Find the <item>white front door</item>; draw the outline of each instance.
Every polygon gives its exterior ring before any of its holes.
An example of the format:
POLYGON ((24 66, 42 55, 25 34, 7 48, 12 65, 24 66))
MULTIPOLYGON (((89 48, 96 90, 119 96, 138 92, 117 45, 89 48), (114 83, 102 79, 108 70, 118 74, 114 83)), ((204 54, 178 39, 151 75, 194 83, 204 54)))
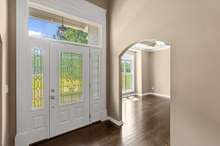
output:
POLYGON ((89 77, 89 65, 90 67, 89 58, 89 48, 80 46, 61 43, 40 39, 35 39, 31 38, 29 47, 30 47, 29 57, 30 62, 29 62, 31 70, 28 70, 27 74, 32 80, 29 84, 28 89, 31 89, 27 91, 32 98, 31 130, 31 143, 59 135, 81 127, 90 124, 90 118, 89 77))
POLYGON ((50 47, 50 138, 75 129, 89 124, 89 113, 90 115, 89 108, 89 49, 85 47, 73 45, 70 45, 62 43, 52 43, 50 47))

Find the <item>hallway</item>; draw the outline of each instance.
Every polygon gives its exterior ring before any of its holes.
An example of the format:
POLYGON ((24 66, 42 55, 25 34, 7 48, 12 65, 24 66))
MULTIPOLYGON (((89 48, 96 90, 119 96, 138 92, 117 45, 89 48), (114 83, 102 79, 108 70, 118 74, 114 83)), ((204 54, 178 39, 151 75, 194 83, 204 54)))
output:
POLYGON ((122 128, 118 128, 113 125, 109 122, 97 123, 87 127, 79 129, 74 131, 57 137, 50 140, 48 140, 32 145, 33 146, 168 146, 167 143, 169 143, 170 136, 169 131, 170 128, 169 123, 170 116, 169 111, 169 99, 152 96, 146 96, 148 97, 139 98, 131 97, 133 98, 123 99, 123 118, 124 124, 122 128))

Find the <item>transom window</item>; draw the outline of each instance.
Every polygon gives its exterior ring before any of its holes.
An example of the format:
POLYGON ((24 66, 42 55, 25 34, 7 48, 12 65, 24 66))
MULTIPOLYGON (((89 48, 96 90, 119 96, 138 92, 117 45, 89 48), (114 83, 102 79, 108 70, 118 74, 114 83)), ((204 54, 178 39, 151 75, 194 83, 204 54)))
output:
POLYGON ((98 26, 85 23, 75 20, 60 16, 53 14, 40 10, 33 8, 29 8, 29 19, 28 24, 29 28, 28 33, 29 31, 29 36, 36 37, 52 39, 57 40, 66 41, 75 43, 92 45, 99 46, 100 44, 100 27, 98 26))

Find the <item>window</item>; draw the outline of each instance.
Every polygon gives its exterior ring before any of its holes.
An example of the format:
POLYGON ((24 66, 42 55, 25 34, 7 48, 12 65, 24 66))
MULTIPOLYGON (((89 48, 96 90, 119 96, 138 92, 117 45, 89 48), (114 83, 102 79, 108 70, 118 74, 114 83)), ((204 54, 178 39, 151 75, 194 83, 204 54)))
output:
POLYGON ((66 41, 83 44, 96 45, 100 45, 100 39, 99 33, 100 35, 100 30, 98 26, 92 25, 75 20, 70 19, 60 16, 43 11, 32 8, 30 8, 29 11, 29 19, 28 23, 29 29, 29 36, 36 37, 53 39, 57 40, 66 41))
POLYGON ((79 54, 71 52, 61 52, 60 57, 60 74, 59 83, 60 97, 59 102, 62 106, 63 105, 69 104, 77 102, 81 99, 82 95, 83 85, 83 76, 82 78, 83 70, 83 59, 81 54, 79 54))
POLYGON ((127 53, 123 55, 121 61, 121 69, 122 73, 121 71, 122 77, 122 92, 123 94, 127 93, 134 92, 135 85, 134 84, 134 78, 135 80, 134 71, 134 64, 135 54, 131 53, 127 53))
POLYGON ((44 104, 43 103, 43 90, 44 86, 43 79, 43 63, 42 54, 42 50, 38 48, 34 48, 33 50, 32 48, 32 109, 38 109, 43 108, 44 104))

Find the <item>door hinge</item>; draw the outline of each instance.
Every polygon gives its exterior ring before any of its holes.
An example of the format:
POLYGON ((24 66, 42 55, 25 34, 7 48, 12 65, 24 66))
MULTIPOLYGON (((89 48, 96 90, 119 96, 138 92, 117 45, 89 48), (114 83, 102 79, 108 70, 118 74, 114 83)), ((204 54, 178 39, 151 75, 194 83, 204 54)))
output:
POLYGON ((91 119, 91 114, 89 114, 89 119, 91 119))

